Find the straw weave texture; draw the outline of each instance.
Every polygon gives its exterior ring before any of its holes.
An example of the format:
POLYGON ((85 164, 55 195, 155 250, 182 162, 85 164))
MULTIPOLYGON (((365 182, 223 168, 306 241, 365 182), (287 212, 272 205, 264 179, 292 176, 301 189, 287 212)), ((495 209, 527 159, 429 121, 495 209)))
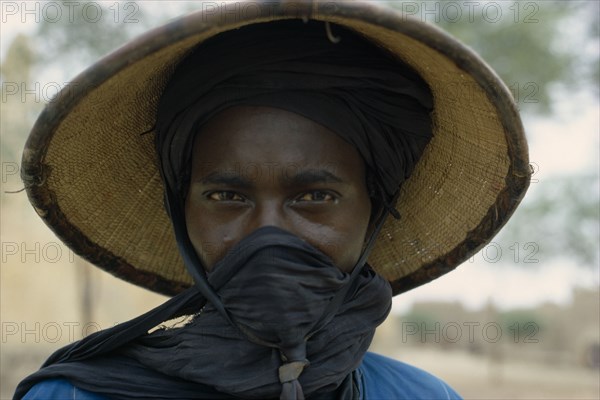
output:
POLYGON ((428 83, 434 96, 434 112, 432 116, 434 136, 413 174, 403 186, 397 205, 402 220, 388 219, 369 260, 377 271, 391 282, 416 271, 424 264, 432 261, 447 253, 466 239, 468 233, 478 225, 505 185, 505 180, 509 167, 508 149, 503 127, 496 111, 489 98, 472 77, 461 70, 449 59, 414 39, 364 23, 352 21, 349 25, 382 45, 417 70, 428 83))
MULTIPOLYGON (((86 89, 85 96, 75 102, 55 127, 36 127, 46 135, 52 135, 45 150, 37 161, 48 175, 41 185, 27 189, 37 211, 74 250, 115 275, 150 289, 172 294, 193 283, 179 256, 171 226, 163 206, 163 191, 153 144, 155 111, 161 92, 176 64, 190 48, 216 33, 246 23, 240 21, 235 24, 204 27, 132 62, 95 87, 86 89), (42 192, 51 199, 50 204, 38 200, 42 192)), ((456 61, 418 40, 356 16, 320 16, 316 18, 329 20, 355 29, 389 50, 418 71, 431 87, 434 97, 434 136, 412 176, 403 186, 397 206, 401 220, 388 219, 369 260, 372 266, 392 283, 415 272, 424 265, 445 257, 468 242, 474 231, 500 203, 515 154, 526 157, 526 149, 511 149, 507 135, 522 135, 517 122, 515 132, 507 132, 493 99, 471 74, 458 67, 456 61)), ((469 250, 460 252, 462 258, 447 262, 450 269, 462 261, 469 250)), ((438 271, 420 279, 419 284, 435 278, 446 271, 438 271)), ((521 193, 505 212, 508 217, 520 199, 521 193)), ((102 64, 95 69, 86 74, 103 73, 102 64)), ((478 246, 491 239, 489 235, 476 241, 478 246)), ((255 19, 250 22, 267 21, 255 19)))

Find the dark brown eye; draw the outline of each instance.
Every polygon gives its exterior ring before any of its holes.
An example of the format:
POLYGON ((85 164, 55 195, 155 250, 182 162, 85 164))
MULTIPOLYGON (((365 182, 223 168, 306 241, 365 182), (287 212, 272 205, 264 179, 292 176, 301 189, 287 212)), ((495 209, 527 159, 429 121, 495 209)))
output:
POLYGON ((234 192, 230 191, 216 191, 208 194, 208 199, 215 201, 244 201, 244 198, 240 195, 234 192))
POLYGON ((330 193, 325 191, 321 191, 317 190, 318 191, 312 191, 301 194, 300 196, 296 198, 296 201, 317 202, 325 202, 334 201, 336 198, 330 193))

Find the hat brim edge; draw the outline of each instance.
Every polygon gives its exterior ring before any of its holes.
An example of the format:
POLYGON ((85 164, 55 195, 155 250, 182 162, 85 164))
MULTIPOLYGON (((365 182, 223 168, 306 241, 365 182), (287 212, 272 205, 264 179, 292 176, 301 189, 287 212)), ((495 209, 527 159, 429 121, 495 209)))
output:
MULTIPOLYGON (((26 144, 22 159, 21 174, 30 201, 39 215, 64 243, 88 261, 127 281, 166 295, 174 295, 190 286, 162 278, 154 274, 141 271, 114 254, 89 240, 77 227, 70 223, 57 205, 54 194, 44 185, 45 177, 50 171, 48 166, 43 163, 45 152, 56 130, 65 116, 87 93, 88 89, 101 84, 131 63, 138 61, 176 40, 182 40, 204 29, 216 28, 215 24, 206 24, 200 27, 184 23, 186 19, 193 20, 194 14, 152 30, 113 52, 77 76, 72 82, 74 90, 63 90, 47 105, 34 126, 26 144), (171 37, 162 41, 147 40, 156 38, 157 32, 167 31, 176 32, 178 39, 171 37)), ((425 265, 420 269, 391 283, 394 294, 404 292, 447 273, 481 249, 495 236, 513 213, 525 194, 529 184, 530 174, 526 143, 521 123, 514 102, 509 102, 510 92, 493 71, 471 50, 436 27, 428 26, 437 35, 443 35, 449 39, 444 44, 452 43, 456 48, 442 46, 442 41, 431 40, 432 34, 423 29, 423 24, 414 22, 406 16, 407 23, 399 27, 392 24, 396 19, 383 13, 376 22, 391 30, 406 34, 426 44, 455 61, 460 68, 471 74, 496 106, 505 130, 511 159, 509 173, 506 178, 506 185, 477 227, 467 234, 467 239, 443 256, 425 265)), ((346 16, 352 18, 351 6, 346 16)), ((293 18, 298 16, 283 16, 293 18)))

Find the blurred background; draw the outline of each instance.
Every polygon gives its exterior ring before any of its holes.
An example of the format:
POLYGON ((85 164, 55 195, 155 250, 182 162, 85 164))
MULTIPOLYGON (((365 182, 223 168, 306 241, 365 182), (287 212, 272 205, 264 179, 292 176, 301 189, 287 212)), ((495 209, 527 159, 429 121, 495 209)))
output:
MULTIPOLYGON (((530 145, 530 160, 534 173, 530 190, 515 215, 493 242, 449 275, 395 298, 393 313, 378 331, 372 350, 425 369, 443 378, 466 398, 491 399, 600 399, 600 336, 599 257, 600 228, 599 2, 594 1, 385 1, 406 14, 442 27, 478 52, 497 71, 512 92, 521 111, 530 145)), ((0 118, 1 152, 0 385, 0 398, 10 398, 17 383, 34 370, 58 347, 129 319, 162 303, 166 298, 122 282, 78 258, 52 234, 30 207, 19 176, 21 154, 28 132, 40 111, 76 74, 108 52, 141 33, 189 11, 216 6, 222 2, 88 1, 71 2, 1 1, 0 46, 1 111, 0 118)))

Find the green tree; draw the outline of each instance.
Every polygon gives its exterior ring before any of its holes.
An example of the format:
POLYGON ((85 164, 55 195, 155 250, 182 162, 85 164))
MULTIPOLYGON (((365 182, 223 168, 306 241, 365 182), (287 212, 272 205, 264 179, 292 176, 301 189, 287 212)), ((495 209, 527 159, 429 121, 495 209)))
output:
POLYGON ((508 86, 522 111, 529 113, 547 115, 553 111, 552 90, 560 87, 569 91, 590 84, 598 88, 598 53, 581 51, 584 44, 598 47, 598 1, 514 1, 448 2, 440 1, 408 2, 389 2, 409 15, 436 24, 474 49, 498 74, 508 86), (574 47, 570 35, 571 29, 582 24, 586 42, 574 47))
MULTIPOLYGON (((552 258, 568 258, 583 266, 598 268, 600 263, 599 245, 600 241, 600 181, 598 173, 592 173, 588 175, 553 177, 545 181, 535 182, 531 185, 537 185, 531 199, 526 199, 515 213, 514 217, 500 234, 497 240, 507 243, 516 243, 522 252, 519 258, 519 264, 523 264, 523 259, 526 255, 536 253, 530 260, 546 261, 552 258)), ((533 262, 524 265, 532 266, 533 262)))
MULTIPOLYGON (((41 110, 41 104, 31 103, 29 107, 25 105, 26 101, 32 99, 30 95, 24 96, 25 91, 32 89, 31 81, 32 67, 36 61, 35 53, 30 38, 25 35, 17 35, 7 50, 6 57, 0 66, 0 75, 2 84, 1 93, 0 122, 0 132, 2 140, 1 156, 4 163, 11 162, 18 160, 23 144, 31 126, 32 117, 41 110)), ((3 183, 7 183, 5 177, 3 175, 3 183)))

